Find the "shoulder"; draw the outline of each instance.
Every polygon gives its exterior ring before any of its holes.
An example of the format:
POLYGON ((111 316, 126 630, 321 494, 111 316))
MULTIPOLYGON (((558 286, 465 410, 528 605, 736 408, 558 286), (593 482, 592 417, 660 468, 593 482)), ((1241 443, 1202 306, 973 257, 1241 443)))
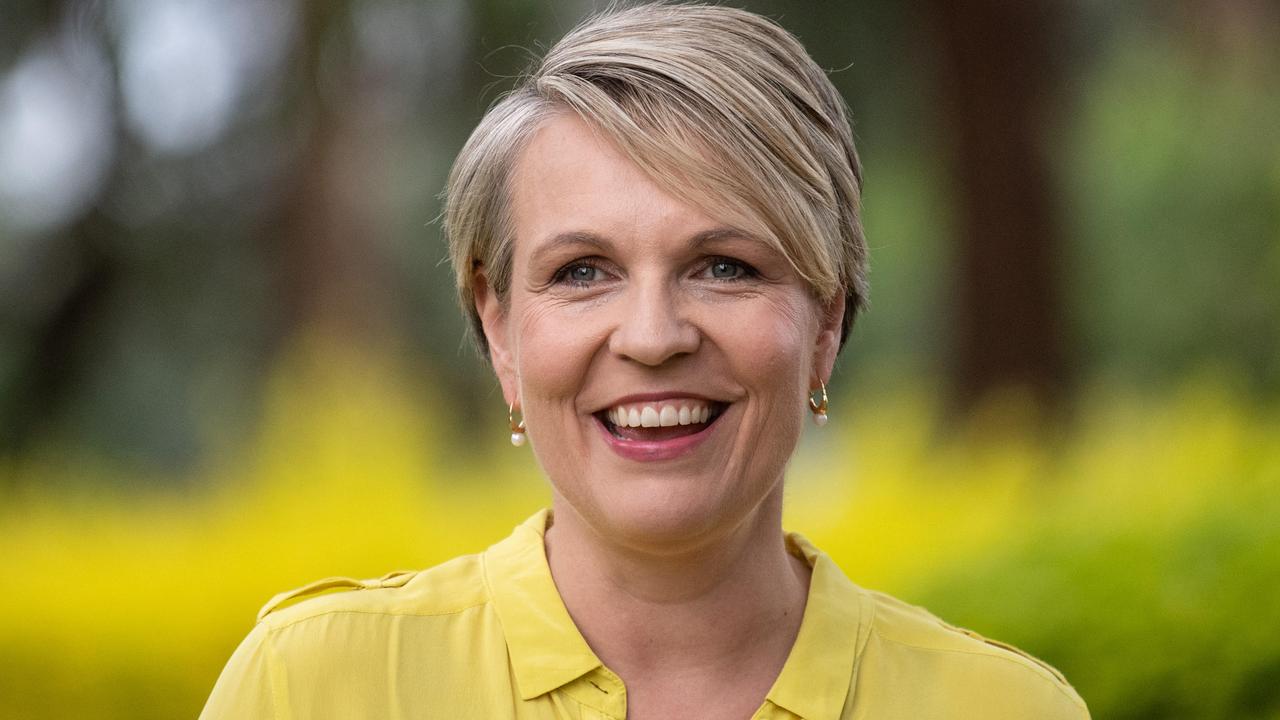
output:
POLYGON ((897 680, 909 682, 914 674, 954 708, 965 707, 988 718, 1029 717, 1077 720, 1090 717, 1084 702, 1061 673, 1048 664, 1008 644, 988 639, 972 631, 950 625, 924 609, 904 602, 883 593, 863 590, 871 601, 874 613, 864 669, 873 673, 892 673, 897 680))
POLYGON ((486 604, 489 596, 483 575, 481 555, 465 555, 426 570, 393 572, 378 578, 364 579, 331 576, 276 595, 259 611, 258 620, 269 632, 334 616, 362 616, 373 618, 450 616, 486 604))
MULTIPOLYGON (((375 579, 327 578, 275 596, 261 611, 258 622, 231 658, 213 691, 202 718, 252 718, 312 716, 311 707, 363 707, 370 717, 388 717, 396 712, 386 705, 389 677, 433 677, 444 687, 466 692, 479 686, 474 668, 495 666, 506 654, 490 599, 480 554, 460 557, 427 570, 391 573, 375 579)), ((458 699, 444 690, 426 700, 449 703, 458 699)), ((489 688, 506 677, 504 673, 487 678, 489 688)))

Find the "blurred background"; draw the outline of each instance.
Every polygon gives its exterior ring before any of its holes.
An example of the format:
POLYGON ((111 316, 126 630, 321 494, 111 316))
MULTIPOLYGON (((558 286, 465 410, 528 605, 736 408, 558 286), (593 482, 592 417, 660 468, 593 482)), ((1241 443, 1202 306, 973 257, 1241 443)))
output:
MULTIPOLYGON (((500 392, 465 336, 437 219, 447 167, 484 111, 548 45, 602 3, 580 0, 6 0, 0 10, 0 649, 0 717, 165 718, 195 717, 225 660, 271 594, 328 575, 374 576, 484 549, 548 500, 530 453, 509 448, 500 392)), ((731 3, 772 16, 801 38, 849 101, 865 169, 865 221, 872 254, 872 302, 845 349, 833 383, 832 424, 808 436, 789 474, 788 524, 831 552, 856 582, 926 606, 950 621, 1018 645, 1062 669, 1100 718, 1280 718, 1280 250, 1280 6, 1266 0, 744 1, 731 3)))

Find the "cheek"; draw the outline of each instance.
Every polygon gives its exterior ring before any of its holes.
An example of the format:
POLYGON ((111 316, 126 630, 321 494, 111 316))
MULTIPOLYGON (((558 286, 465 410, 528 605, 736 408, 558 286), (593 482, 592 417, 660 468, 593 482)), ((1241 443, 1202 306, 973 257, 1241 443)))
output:
POLYGON ((738 368, 741 377, 754 385, 759 393, 782 398, 803 393, 812 360, 813 339, 816 334, 815 321, 804 298, 787 296, 762 299, 720 337, 731 346, 728 355, 738 368))
POLYGON ((599 346, 599 332, 589 320, 573 313, 567 313, 555 303, 546 302, 530 305, 520 310, 516 327, 516 367, 522 393, 531 392, 533 396, 525 398, 527 403, 558 399, 571 400, 581 388, 595 348, 599 346))

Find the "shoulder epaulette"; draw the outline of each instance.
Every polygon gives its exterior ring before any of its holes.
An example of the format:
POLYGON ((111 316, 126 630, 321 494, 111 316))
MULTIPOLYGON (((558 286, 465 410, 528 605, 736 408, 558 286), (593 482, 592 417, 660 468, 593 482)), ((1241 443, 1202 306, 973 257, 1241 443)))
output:
POLYGON ((333 577, 322 579, 294 589, 277 594, 262 607, 257 616, 259 621, 271 613, 293 602, 333 590, 358 590, 399 587, 407 583, 417 573, 414 571, 396 571, 375 579, 357 579, 346 577, 333 577))
POLYGON ((954 626, 949 626, 967 636, 991 646, 1011 652, 1019 656, 1046 671, 1056 680, 1065 685, 1069 685, 1064 675, 1054 667, 1034 656, 1012 645, 985 637, 978 633, 965 628, 954 626))

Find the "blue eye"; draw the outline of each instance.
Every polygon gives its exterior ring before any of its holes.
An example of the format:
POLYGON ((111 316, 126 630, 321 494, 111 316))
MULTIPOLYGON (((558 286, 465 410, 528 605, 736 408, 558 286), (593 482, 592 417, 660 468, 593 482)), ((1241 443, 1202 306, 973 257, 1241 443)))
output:
POLYGON ((727 258, 716 258, 708 265, 706 271, 711 278, 718 280, 738 280, 752 275, 754 271, 746 264, 727 258))
POLYGON ((595 266, 582 262, 576 262, 562 268, 556 275, 556 281, 578 286, 584 286, 602 279, 603 272, 595 266))
POLYGON ((725 262, 716 262, 711 267, 711 276, 720 279, 728 279, 737 277, 742 268, 736 264, 725 262))

